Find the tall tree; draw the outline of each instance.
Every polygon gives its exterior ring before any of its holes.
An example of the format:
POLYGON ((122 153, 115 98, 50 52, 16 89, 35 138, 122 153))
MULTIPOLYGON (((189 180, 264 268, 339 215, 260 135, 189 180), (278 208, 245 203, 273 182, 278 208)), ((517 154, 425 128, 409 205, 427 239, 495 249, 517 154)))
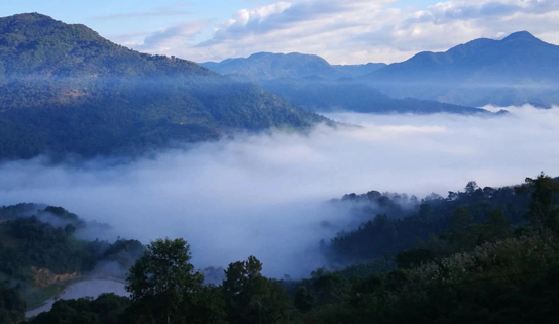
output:
POLYGON ((195 300, 203 288, 204 275, 194 270, 194 266, 190 262, 191 258, 190 245, 183 239, 172 240, 167 238, 154 241, 148 245, 144 254, 131 268, 128 276, 126 290, 130 292, 134 310, 145 320, 155 323, 182 323, 186 322, 185 314, 188 313, 187 309, 196 304, 195 300))
POLYGON ((253 324, 277 323, 279 319, 287 316, 286 308, 290 307, 289 297, 282 286, 272 280, 265 277, 261 274, 262 266, 261 262, 254 256, 250 256, 247 261, 238 261, 230 264, 225 272, 226 276, 222 286, 225 306, 227 312, 228 322, 233 323, 253 324))
POLYGON ((525 183, 526 181, 527 186, 523 187, 516 191, 530 191, 532 199, 529 206, 529 211, 527 215, 530 222, 536 227, 541 229, 545 228, 555 231, 559 231, 559 208, 557 205, 557 193, 559 193, 559 183, 555 182, 552 178, 546 175, 542 172, 536 179, 526 178, 525 183))

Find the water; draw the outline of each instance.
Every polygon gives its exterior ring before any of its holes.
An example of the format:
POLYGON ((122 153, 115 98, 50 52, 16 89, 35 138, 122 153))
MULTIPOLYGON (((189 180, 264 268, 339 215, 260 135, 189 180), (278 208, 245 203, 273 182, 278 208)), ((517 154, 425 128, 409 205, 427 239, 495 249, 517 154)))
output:
POLYGON ((36 309, 26 312, 26 318, 30 318, 44 312, 48 312, 56 301, 60 299, 68 300, 69 299, 76 299, 86 297, 96 298, 102 294, 107 293, 113 293, 119 296, 130 296, 125 290, 125 285, 122 283, 110 280, 96 279, 83 281, 68 286, 59 296, 50 299, 42 306, 36 309))

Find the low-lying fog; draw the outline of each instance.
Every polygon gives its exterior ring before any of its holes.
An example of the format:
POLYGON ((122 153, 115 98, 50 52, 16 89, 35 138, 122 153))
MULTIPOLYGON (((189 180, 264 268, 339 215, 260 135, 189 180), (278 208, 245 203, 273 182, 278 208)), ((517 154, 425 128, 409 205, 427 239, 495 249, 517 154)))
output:
POLYGON ((35 202, 64 207, 85 219, 108 223, 115 228, 113 235, 128 238, 136 238, 146 243, 160 237, 183 237, 191 243, 195 263, 197 267, 220 266, 255 255, 263 262, 265 275, 282 277, 284 273, 300 278, 322 264, 317 250, 319 239, 332 237, 335 231, 319 226, 324 219, 343 227, 345 214, 325 206, 324 201, 350 193, 364 193, 371 190, 408 193, 422 197, 432 192, 444 193, 462 189, 469 180, 476 180, 480 186, 498 186, 518 184, 527 176, 535 176, 543 171, 551 175, 559 175, 559 108, 545 110, 524 107, 510 109, 512 115, 487 119, 454 115, 395 115, 385 116, 342 113, 327 115, 332 119, 364 126, 334 130, 326 127, 318 127, 308 135, 278 132, 262 135, 239 135, 235 139, 197 145, 186 150, 165 151, 127 164, 108 167, 103 160, 97 159, 79 167, 69 164, 53 166, 40 159, 11 162, 0 165, 0 204, 8 205, 23 202, 35 202))

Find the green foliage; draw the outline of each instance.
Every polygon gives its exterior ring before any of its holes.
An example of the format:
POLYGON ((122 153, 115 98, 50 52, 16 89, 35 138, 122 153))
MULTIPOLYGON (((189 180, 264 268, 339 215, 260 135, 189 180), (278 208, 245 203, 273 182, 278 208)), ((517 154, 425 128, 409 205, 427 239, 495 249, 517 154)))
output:
POLYGON ((77 216, 60 207, 48 207, 32 204, 21 204, 13 206, 7 206, 0 208, 0 281, 6 280, 12 283, 21 285, 21 296, 26 302, 30 310, 42 306, 46 300, 59 294, 64 287, 64 283, 57 282, 55 275, 66 274, 86 274, 94 269, 100 274, 124 278, 124 273, 136 260, 143 252, 143 246, 139 241, 119 239, 111 244, 105 241, 88 241, 79 239, 74 236, 75 229, 85 229, 90 225, 77 216), (98 266, 107 262, 115 263, 119 265, 118 271, 112 267, 108 270, 98 266))
POLYGON ((7 222, 0 224, 0 232, 3 234, 0 239, 0 271, 19 279, 25 280, 31 275, 29 267, 34 266, 38 268, 47 268, 56 273, 70 273, 92 268, 96 260, 96 256, 87 242, 77 240, 62 227, 57 228, 49 224, 43 223, 35 217, 30 217, 7 222))
POLYGON ((96 264, 101 261, 114 261, 126 268, 133 264, 143 250, 141 243, 134 240, 118 240, 112 244, 102 241, 86 241, 75 238, 73 234, 75 229, 71 224, 58 227, 40 221, 36 216, 20 218, 0 223, 0 272, 5 273, 13 279, 29 282, 33 282, 33 273, 30 268, 47 269, 54 273, 60 274, 89 271, 93 270, 96 264))
POLYGON ((76 300, 62 300, 58 301, 54 304, 49 312, 41 313, 30 321, 29 324, 58 324, 62 323, 67 324, 119 324, 134 323, 126 317, 125 310, 129 307, 130 303, 129 298, 117 296, 113 294, 103 294, 94 300, 87 298, 83 298, 76 300))
POLYGON ((189 262, 191 258, 190 247, 183 239, 172 240, 167 238, 163 240, 159 239, 150 243, 147 247, 143 256, 139 258, 131 268, 128 275, 126 290, 131 293, 131 299, 134 304, 140 321, 152 321, 160 323, 180 323, 190 318, 196 318, 198 310, 196 306, 205 306, 197 300, 203 291, 202 287, 204 280, 203 274, 194 270, 194 266, 189 262))
POLYGON ((24 203, 19 204, 10 206, 6 206, 0 207, 0 222, 20 218, 25 215, 27 216, 31 215, 38 210, 45 207, 40 206, 36 204, 24 203))
POLYGON ((354 194, 345 196, 343 200, 358 203, 357 216, 371 218, 353 231, 339 233, 324 250, 332 262, 340 263, 359 263, 368 262, 396 255, 400 252, 414 248, 420 241, 427 245, 438 240, 435 254, 445 254, 465 248, 471 248, 492 238, 502 238, 507 236, 510 230, 509 223, 517 226, 525 224, 524 215, 528 210, 531 196, 508 187, 495 189, 487 187, 483 189, 477 187, 474 181, 466 186, 466 192, 449 192, 447 199, 435 194, 415 204, 411 198, 404 199, 402 195, 389 196, 374 192, 359 196, 354 194), (400 206, 409 206, 407 211, 400 206))
MULTIPOLYGON (((533 323, 555 323, 559 318, 556 294, 559 284, 557 269, 559 265, 559 238, 553 230, 554 223, 548 221, 558 204, 557 199, 553 195, 557 182, 543 175, 537 179, 529 181, 527 186, 517 191, 520 198, 522 190, 533 193, 528 215, 538 212, 537 222, 532 222, 536 231, 528 229, 513 234, 508 220, 500 209, 493 209, 488 212, 485 222, 476 223, 470 209, 461 207, 455 210, 448 225, 449 230, 446 234, 422 243, 416 248, 399 253, 396 259, 400 268, 385 274, 356 277, 344 284, 338 281, 338 291, 346 292, 335 295, 344 297, 338 302, 325 302, 315 304, 312 310, 304 314, 305 323, 533 323), (435 252, 446 249, 446 256, 435 252), (427 248, 440 244, 442 248, 427 248)), ((466 190, 470 196, 483 196, 483 192, 471 182, 466 190)), ((332 275, 320 272, 320 280, 332 281, 332 275)))
POLYGON ((315 297, 312 293, 308 292, 306 288, 302 286, 300 286, 297 290, 294 299, 294 304, 297 309, 302 313, 306 313, 306 312, 310 311, 316 302, 316 298, 315 297))
POLYGON ((421 248, 417 248, 413 249, 400 252, 396 257, 396 262, 398 267, 404 269, 412 268, 414 267, 430 261, 434 259, 435 256, 432 250, 421 248))
POLYGON ((393 270, 398 266, 393 260, 389 259, 380 259, 372 262, 358 263, 352 264, 348 266, 341 270, 334 271, 344 276, 349 278, 353 276, 364 277, 369 276, 373 274, 385 273, 393 270))
POLYGON ((83 25, 68 25, 39 14, 23 14, 0 19, 0 68, 0 130, 0 158, 29 158, 41 153, 48 153, 54 156, 75 153, 85 156, 137 153, 152 146, 168 145, 175 141, 191 142, 217 138, 229 130, 239 128, 255 131, 271 127, 306 127, 326 119, 288 104, 254 85, 234 81, 184 60, 140 53, 110 42, 83 25))
POLYGON ((24 313, 26 309, 26 304, 22 299, 17 288, 13 288, 9 287, 7 283, 0 282, 0 323, 5 324, 13 324, 18 323, 24 319, 24 313))
MULTIPOLYGON (((394 261, 390 258, 369 263, 356 264, 339 271, 319 269, 293 289, 291 299, 281 283, 262 276, 262 263, 252 255, 245 261, 232 262, 225 271, 225 279, 220 287, 203 286, 203 277, 190 263, 190 247, 183 239, 153 241, 130 271, 127 288, 132 294, 131 299, 106 296, 95 300, 58 301, 51 311, 32 320, 30 324, 71 323, 114 324, 143 323, 326 323, 381 323, 555 323, 559 318, 556 293, 559 288, 559 237, 550 221, 558 205, 555 194, 556 182, 542 175, 514 193, 510 188, 501 195, 503 189, 480 189, 473 183, 469 183, 465 193, 450 194, 448 199, 436 198, 424 203, 418 212, 421 218, 435 211, 445 211, 445 227, 440 236, 432 236, 397 254, 394 261), (509 205, 515 202, 520 206, 526 206, 527 215, 540 211, 537 221, 513 231, 509 218, 513 210, 509 205), (531 193, 531 202, 527 202, 522 191, 531 193), (494 207, 504 204, 508 207, 504 210, 494 207)), ((125 250, 135 243, 119 242, 113 246, 118 250, 125 250)), ((385 228, 392 220, 385 216, 375 221, 385 228)), ((365 199, 378 199, 379 195, 372 193, 365 199)), ((0 306, 0 315, 6 313, 0 306)))
POLYGON ((222 288, 228 323, 239 323, 255 324, 274 323, 281 318, 290 316, 289 312, 283 309, 290 307, 289 298, 283 287, 277 283, 261 275, 262 265, 254 256, 250 256, 247 261, 239 261, 229 264, 229 267, 225 270, 226 278, 223 283, 222 288))
POLYGON ((523 188, 531 192, 532 199, 529 206, 527 217, 533 226, 540 229, 546 228, 555 232, 555 233, 559 233, 559 208, 556 204, 559 191, 559 183, 555 182, 552 178, 542 173, 536 179, 526 178, 527 187, 523 188))

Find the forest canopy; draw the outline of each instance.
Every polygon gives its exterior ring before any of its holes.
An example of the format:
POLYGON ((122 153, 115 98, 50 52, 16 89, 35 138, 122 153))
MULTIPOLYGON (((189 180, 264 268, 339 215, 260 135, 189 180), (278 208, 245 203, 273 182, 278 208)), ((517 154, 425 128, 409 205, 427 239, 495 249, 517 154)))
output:
MULTIPOLYGON (((254 255, 243 261, 232 262, 223 272, 223 280, 217 286, 204 283, 205 272, 196 269, 191 262, 190 244, 182 239, 162 239, 151 242, 131 264, 126 280, 130 298, 104 294, 96 299, 62 300, 55 303, 51 311, 30 319, 29 323, 60 323, 65 319, 73 323, 246 323, 368 323, 372 320, 379 323, 497 323, 554 322, 559 318, 553 291, 559 287, 556 270, 559 260, 559 181, 542 174, 535 178, 527 178, 525 184, 515 187, 495 188, 479 188, 475 182, 468 183, 462 192, 450 192, 446 198, 433 194, 422 200, 402 194, 383 194, 373 191, 363 195, 351 194, 331 203, 355 203, 354 213, 370 214, 374 203, 384 213, 363 224, 353 231, 341 233, 324 247, 323 253, 330 259, 331 267, 316 269, 309 278, 296 280, 268 278, 262 274, 263 265, 254 255), (335 265, 345 263, 351 266, 335 269, 335 265)), ((57 265, 60 271, 82 270, 97 260, 109 259, 120 251, 131 251, 132 241, 119 240, 99 254, 92 247, 101 244, 93 241, 88 249, 71 237, 72 227, 54 227, 40 222, 36 216, 14 217, 16 210, 29 212, 32 205, 18 205, 1 209, 0 215, 6 219, 1 229, 23 234, 29 242, 35 240, 52 242, 59 245, 42 247, 45 255, 61 249, 71 256, 72 249, 83 249, 76 256, 83 256, 57 265)), ((18 288, 4 285, 2 295, 13 296, 14 303, 4 303, 0 314, 14 323, 21 319, 25 304, 18 296, 18 288)), ((42 208, 57 212, 76 222, 69 212, 57 207, 42 208)), ((49 262, 44 258, 25 262, 49 262)))

